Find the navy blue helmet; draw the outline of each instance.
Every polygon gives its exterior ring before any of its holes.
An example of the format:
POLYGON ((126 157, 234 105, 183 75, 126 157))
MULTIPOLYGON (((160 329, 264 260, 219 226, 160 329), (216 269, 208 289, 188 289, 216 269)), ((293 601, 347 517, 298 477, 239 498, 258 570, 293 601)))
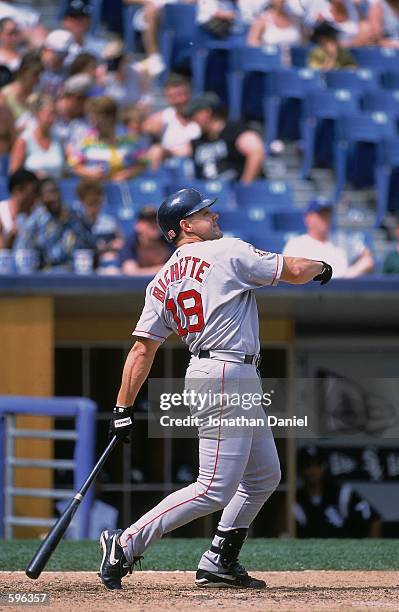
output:
POLYGON ((192 188, 185 188, 173 193, 164 200, 158 209, 157 218, 159 226, 168 242, 174 242, 180 231, 180 221, 185 218, 198 211, 215 203, 216 199, 212 199, 204 198, 200 192, 192 188))

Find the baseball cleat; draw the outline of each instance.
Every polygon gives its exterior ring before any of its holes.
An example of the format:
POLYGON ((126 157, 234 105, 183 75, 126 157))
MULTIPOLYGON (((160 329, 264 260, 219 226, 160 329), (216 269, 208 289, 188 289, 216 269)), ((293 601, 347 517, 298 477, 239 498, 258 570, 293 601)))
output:
POLYGON ((197 569, 195 582, 196 586, 203 588, 227 588, 231 587, 240 588, 263 589, 267 587, 265 581, 254 578, 248 574, 243 566, 237 563, 237 564, 229 568, 223 573, 214 573, 201 569, 197 569))
POLYGON ((100 567, 99 576, 103 584, 110 590, 122 589, 121 579, 127 574, 132 572, 134 566, 143 557, 135 557, 133 563, 128 562, 118 541, 120 536, 124 531, 120 529, 113 531, 105 530, 101 533, 100 540, 100 545, 103 551, 103 555, 100 567))

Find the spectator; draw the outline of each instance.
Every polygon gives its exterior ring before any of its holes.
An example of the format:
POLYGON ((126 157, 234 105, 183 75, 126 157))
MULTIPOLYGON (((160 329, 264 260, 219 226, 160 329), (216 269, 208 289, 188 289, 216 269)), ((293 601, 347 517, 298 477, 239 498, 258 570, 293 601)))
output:
POLYGON ((74 76, 78 74, 86 74, 90 76, 93 81, 95 81, 97 77, 97 57, 92 53, 81 51, 75 58, 71 63, 69 67, 69 76, 74 76))
POLYGON ((51 32, 45 40, 41 54, 41 59, 44 70, 41 76, 40 83, 40 89, 42 93, 55 97, 61 93, 66 77, 65 61, 69 51, 69 49, 73 42, 73 37, 71 33, 61 29, 58 29, 51 32))
MULTIPOLYGON (((159 22, 161 12, 165 4, 172 4, 177 2, 177 0, 123 0, 127 4, 135 4, 142 5, 142 8, 135 13, 132 26, 136 30, 141 32, 145 51, 147 55, 146 59, 141 62, 140 68, 146 72, 151 77, 157 77, 164 71, 165 65, 159 50, 158 39, 159 22)), ((180 3, 194 4, 197 0, 179 0, 180 3)))
POLYGON ((248 25, 252 25, 255 19, 265 8, 269 0, 198 0, 197 22, 209 33, 218 38, 222 38, 231 33, 242 33, 248 25))
POLYGON ((178 74, 171 74, 166 81, 164 88, 164 92, 167 104, 166 108, 156 113, 152 114, 144 124, 143 129, 144 131, 159 140, 160 145, 152 149, 153 160, 154 158, 154 152, 160 163, 165 156, 170 155, 180 156, 186 154, 188 144, 194 139, 199 138, 201 131, 198 125, 186 117, 183 112, 191 98, 191 86, 189 80, 185 77, 178 74))
POLYGON ((145 135, 143 133, 143 125, 148 116, 146 112, 139 106, 134 104, 124 108, 121 114, 121 120, 127 135, 133 138, 145 138, 145 135))
POLYGON ((113 216, 106 214, 101 211, 104 198, 104 190, 101 183, 88 179, 82 179, 79 183, 76 190, 77 195, 82 205, 83 216, 95 239, 99 268, 106 273, 115 273, 119 272, 119 252, 123 245, 123 240, 121 231, 116 220, 113 216))
POLYGON ((74 44, 71 46, 68 59, 71 61, 86 47, 86 40, 90 25, 91 19, 91 7, 89 3, 84 0, 70 0, 63 20, 63 29, 64 29, 71 33, 74 39, 74 44))
POLYGON ((399 0, 376 0, 370 4, 369 15, 368 14, 373 43, 385 47, 399 48, 399 0))
POLYGON ((8 189, 10 193, 10 197, 6 200, 0 201, 0 248, 12 248, 13 245, 19 231, 32 211, 37 198, 38 190, 38 182, 37 178, 33 173, 21 168, 9 176, 8 183, 8 189))
POLYGON ((39 178, 43 178, 49 176, 57 179, 62 176, 64 165, 64 157, 62 145, 58 138, 52 131, 56 117, 56 105, 51 97, 34 94, 31 101, 30 106, 35 122, 28 126, 16 141, 12 150, 9 165, 11 172, 23 166, 36 173, 39 178))
POLYGON ((128 55, 124 54, 122 42, 116 40, 108 43, 103 52, 103 58, 106 63, 105 85, 104 94, 115 100, 121 108, 125 107, 132 104, 139 104, 143 107, 147 107, 152 104, 153 96, 151 90, 151 80, 143 71, 139 69, 137 62, 132 62, 128 55))
POLYGON ((87 75, 78 75, 69 78, 65 81, 63 94, 56 102, 58 120, 55 125, 55 132, 65 148, 67 144, 75 146, 84 138, 90 127, 85 111, 88 95, 92 87, 93 83, 92 79, 87 75))
POLYGON ((7 155, 10 153, 16 138, 16 134, 14 122, 12 114, 8 107, 4 104, 0 104, 0 155, 7 155))
POLYGON ((383 264, 383 268, 382 272, 385 274, 399 274, 399 221, 396 226, 395 231, 396 244, 394 249, 388 253, 385 259, 383 264))
POLYGON ((298 455, 298 463, 299 473, 303 480, 303 485, 297 489, 297 499, 294 509, 297 527, 297 536, 304 538, 337 538, 348 537, 353 538, 372 537, 376 538, 381 536, 381 524, 379 515, 364 498, 354 491, 348 483, 342 484, 327 474, 321 451, 312 445, 301 449, 298 455))
POLYGON ((370 40, 370 28, 368 23, 364 20, 360 20, 358 11, 354 2, 350 0, 329 0, 328 2, 322 1, 319 5, 317 20, 319 23, 325 21, 330 23, 337 30, 340 43, 344 46, 357 46, 369 44, 370 40))
POLYGON ((373 257, 369 249, 362 242, 356 245, 353 261, 348 261, 348 257, 344 248, 336 246, 329 238, 332 220, 333 203, 324 198, 320 197, 310 201, 304 219, 307 229, 307 233, 288 240, 283 252, 284 256, 299 256, 312 259, 326 261, 333 267, 333 278, 351 278, 372 272, 374 265, 373 257))
POLYGON ((195 167, 196 178, 203 179, 238 180, 244 183, 249 183, 263 176, 263 164, 265 157, 265 152, 262 138, 255 130, 251 129, 242 121, 231 121, 226 118, 226 111, 215 94, 211 93, 206 93, 194 99, 186 108, 187 116, 191 117, 200 127, 202 131, 202 136, 192 141, 187 153, 192 155, 195 167))
POLYGON ((77 147, 68 147, 68 159, 70 167, 75 174, 83 178, 101 179, 107 179, 115 181, 125 181, 138 175, 144 170, 147 162, 144 141, 139 139, 117 134, 117 115, 118 109, 116 103, 110 98, 102 96, 90 100, 89 111, 91 115, 91 122, 94 129, 85 137, 77 147))
POLYGON ((21 61, 21 54, 19 50, 20 40, 21 40, 20 31, 15 20, 6 17, 0 20, 0 64, 9 68, 13 73, 19 68, 21 61))
POLYGON ((12 119, 17 123, 17 127, 21 127, 22 117, 27 115, 29 110, 27 101, 30 96, 39 82, 43 67, 41 62, 40 55, 36 50, 25 54, 22 59, 20 66, 14 79, 16 80, 2 88, 0 96, 0 101, 7 106, 11 113, 12 119), (18 119, 20 121, 18 126, 18 119))
POLYGON ((356 62, 351 53, 347 50, 342 48, 338 40, 338 31, 330 24, 326 22, 322 22, 315 28, 312 39, 318 45, 312 49, 308 57, 308 66, 313 69, 320 70, 328 70, 348 68, 356 68, 356 62))
POLYGON ((161 234, 157 222, 157 212, 155 207, 149 206, 145 206, 140 212, 134 227, 134 232, 128 237, 124 246, 121 252, 121 268, 123 273, 129 275, 155 275, 167 261, 171 255, 171 248, 161 234))
POLYGON ((26 4, 17 6, 13 3, 0 1, 0 19, 7 18, 11 18, 17 23, 18 27, 21 31, 23 37, 32 48, 38 48, 42 43, 47 35, 47 31, 40 23, 40 14, 35 10, 26 4))
POLYGON ((260 15, 257 18, 253 24, 248 35, 248 44, 252 46, 260 46, 272 44, 280 46, 284 48, 288 48, 294 45, 300 45, 303 41, 303 35, 299 19, 288 10, 286 0, 271 0, 266 10, 260 15))
POLYGON ((92 249, 95 253, 95 241, 89 226, 85 222, 81 214, 74 212, 63 205, 59 188, 56 182, 50 178, 42 179, 39 192, 41 203, 31 215, 18 236, 15 248, 20 249, 31 249, 37 252, 40 269, 47 270, 58 268, 62 270, 70 270, 72 266, 74 250, 79 249, 92 249))

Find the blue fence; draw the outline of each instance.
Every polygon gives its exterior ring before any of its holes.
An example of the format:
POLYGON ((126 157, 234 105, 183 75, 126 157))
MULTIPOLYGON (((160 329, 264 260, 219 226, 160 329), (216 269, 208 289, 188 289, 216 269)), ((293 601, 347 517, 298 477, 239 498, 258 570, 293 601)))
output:
MULTIPOLYGON (((7 456, 7 447, 10 448, 10 438, 18 439, 22 437, 26 439, 33 438, 75 440, 73 461, 69 463, 73 472, 73 482, 74 490, 80 488, 94 465, 95 451, 95 420, 97 408, 96 404, 90 400, 83 398, 47 398, 8 396, 0 396, 0 537, 4 537, 6 522, 11 524, 13 519, 6 515, 5 506, 7 496, 12 496, 13 492, 9 479, 10 471, 21 462, 29 469, 28 462, 32 463, 32 467, 56 467, 64 462, 57 460, 44 460, 41 465, 41 460, 28 460, 7 456), (28 431, 12 427, 10 431, 6 424, 7 417, 20 415, 43 416, 58 418, 75 418, 75 428, 66 435, 64 430, 41 431, 33 429, 28 431)), ((93 498, 93 487, 86 495, 74 519, 74 532, 78 539, 88 538, 90 513, 93 498)), ((17 492, 18 495, 48 497, 55 499, 66 496, 57 495, 57 489, 51 489, 46 494, 40 493, 35 495, 35 491, 41 490, 32 488, 17 492)), ((25 519, 16 517, 15 525, 22 525, 25 519)), ((12 502, 7 504, 12 511, 12 502)), ((35 524, 28 521, 24 524, 35 524)), ((73 496, 72 489, 69 497, 73 496)))

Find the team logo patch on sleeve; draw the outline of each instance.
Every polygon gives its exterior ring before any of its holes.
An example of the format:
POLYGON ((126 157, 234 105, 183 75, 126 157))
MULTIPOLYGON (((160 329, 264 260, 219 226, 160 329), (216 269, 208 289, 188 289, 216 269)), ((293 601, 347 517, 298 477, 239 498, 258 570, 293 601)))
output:
POLYGON ((254 251, 259 257, 263 257, 269 254, 270 253, 256 248, 254 246, 254 251))

